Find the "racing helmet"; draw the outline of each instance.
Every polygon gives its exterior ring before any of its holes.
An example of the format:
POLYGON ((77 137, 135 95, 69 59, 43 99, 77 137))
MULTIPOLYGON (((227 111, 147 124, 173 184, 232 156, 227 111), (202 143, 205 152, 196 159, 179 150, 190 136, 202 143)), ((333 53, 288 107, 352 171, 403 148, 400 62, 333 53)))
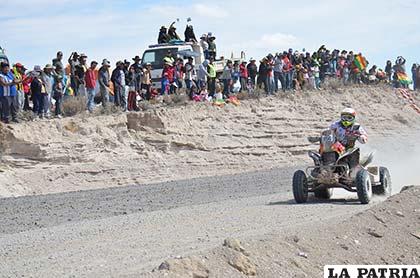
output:
POLYGON ((350 108, 345 108, 341 113, 341 123, 344 127, 348 127, 352 126, 355 122, 356 117, 356 113, 354 109, 350 108))

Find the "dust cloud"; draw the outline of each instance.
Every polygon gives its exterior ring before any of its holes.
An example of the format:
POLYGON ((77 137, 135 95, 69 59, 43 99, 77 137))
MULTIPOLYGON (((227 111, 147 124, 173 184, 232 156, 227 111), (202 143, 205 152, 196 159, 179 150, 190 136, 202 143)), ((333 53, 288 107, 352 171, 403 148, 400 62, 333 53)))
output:
POLYGON ((368 142, 368 144, 361 146, 362 154, 367 154, 370 152, 374 152, 374 160, 372 165, 387 167, 389 169, 391 176, 393 190, 393 194, 400 192, 401 188, 408 185, 420 185, 420 145, 419 141, 420 135, 420 131, 418 131, 409 136, 397 136, 390 137, 374 138, 368 142))

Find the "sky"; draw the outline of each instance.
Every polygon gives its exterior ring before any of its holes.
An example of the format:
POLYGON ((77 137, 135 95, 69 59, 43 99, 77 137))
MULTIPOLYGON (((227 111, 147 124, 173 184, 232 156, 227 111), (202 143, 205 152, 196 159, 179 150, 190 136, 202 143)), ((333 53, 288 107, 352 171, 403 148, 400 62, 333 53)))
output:
POLYGON ((418 14, 420 0, 359 0, 351 1, 329 0, 305 0, 293 1, 271 0, 260 1, 252 0, 173 1, 159 0, 107 0, 1 0, 0 29, 0 45, 4 48, 12 63, 20 62, 31 68, 35 65, 44 65, 51 62, 58 50, 63 51, 66 59, 72 51, 88 54, 88 60, 102 61, 104 57, 114 62, 118 60, 130 59, 136 55, 140 56, 147 46, 157 42, 158 31, 161 25, 167 25, 179 18, 177 33, 183 37, 187 17, 191 17, 197 38, 203 33, 212 32, 216 37, 218 54, 230 57, 232 52, 238 57, 243 49, 248 57, 260 59, 269 53, 274 53, 289 49, 314 51, 324 44, 330 49, 345 49, 363 53, 371 63, 383 68, 387 59, 394 61, 397 56, 402 55, 407 59, 409 68, 414 63, 420 63, 420 18, 418 14))

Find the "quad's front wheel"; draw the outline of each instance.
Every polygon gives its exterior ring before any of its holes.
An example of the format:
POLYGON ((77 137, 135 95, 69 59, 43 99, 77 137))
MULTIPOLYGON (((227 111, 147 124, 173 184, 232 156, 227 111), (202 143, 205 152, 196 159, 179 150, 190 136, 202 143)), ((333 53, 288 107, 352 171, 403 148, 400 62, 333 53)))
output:
POLYGON ((315 190, 314 193, 315 197, 320 199, 324 199, 327 200, 331 198, 333 193, 333 189, 331 188, 324 188, 326 189, 315 190))
POLYGON ((372 197, 372 185, 368 170, 362 169, 357 173, 356 180, 356 184, 357 194, 359 199, 362 204, 368 204, 370 201, 372 197))
POLYGON ((391 179, 390 174, 387 168, 383 167, 380 167, 379 170, 380 181, 380 185, 375 186, 371 189, 373 189, 373 193, 378 195, 389 196, 391 195, 392 188, 391 183, 391 179))
POLYGON ((305 172, 301 170, 299 170, 294 173, 293 180, 293 194, 296 202, 299 203, 306 203, 308 198, 308 191, 307 178, 305 172))

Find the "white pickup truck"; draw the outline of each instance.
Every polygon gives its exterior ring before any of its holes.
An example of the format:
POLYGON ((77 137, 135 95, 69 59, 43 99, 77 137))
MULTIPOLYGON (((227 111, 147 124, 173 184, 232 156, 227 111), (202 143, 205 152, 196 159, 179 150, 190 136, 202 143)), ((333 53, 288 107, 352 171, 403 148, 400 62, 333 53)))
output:
MULTIPOLYGON (((153 87, 159 89, 161 88, 161 79, 164 63, 164 59, 167 55, 169 50, 172 54, 172 57, 179 58, 183 58, 185 64, 188 60, 188 57, 193 57, 196 68, 198 68, 198 65, 204 62, 204 52, 201 46, 197 43, 175 42, 177 43, 173 43, 150 45, 144 52, 142 58, 142 64, 144 65, 148 63, 152 64, 152 73, 151 75, 152 79, 153 87)), ((227 60, 221 56, 221 59, 217 59, 214 62, 217 74, 220 75, 222 72, 227 60)), ((230 60, 237 61, 241 61, 246 58, 243 52, 240 58, 233 58, 230 60)))

